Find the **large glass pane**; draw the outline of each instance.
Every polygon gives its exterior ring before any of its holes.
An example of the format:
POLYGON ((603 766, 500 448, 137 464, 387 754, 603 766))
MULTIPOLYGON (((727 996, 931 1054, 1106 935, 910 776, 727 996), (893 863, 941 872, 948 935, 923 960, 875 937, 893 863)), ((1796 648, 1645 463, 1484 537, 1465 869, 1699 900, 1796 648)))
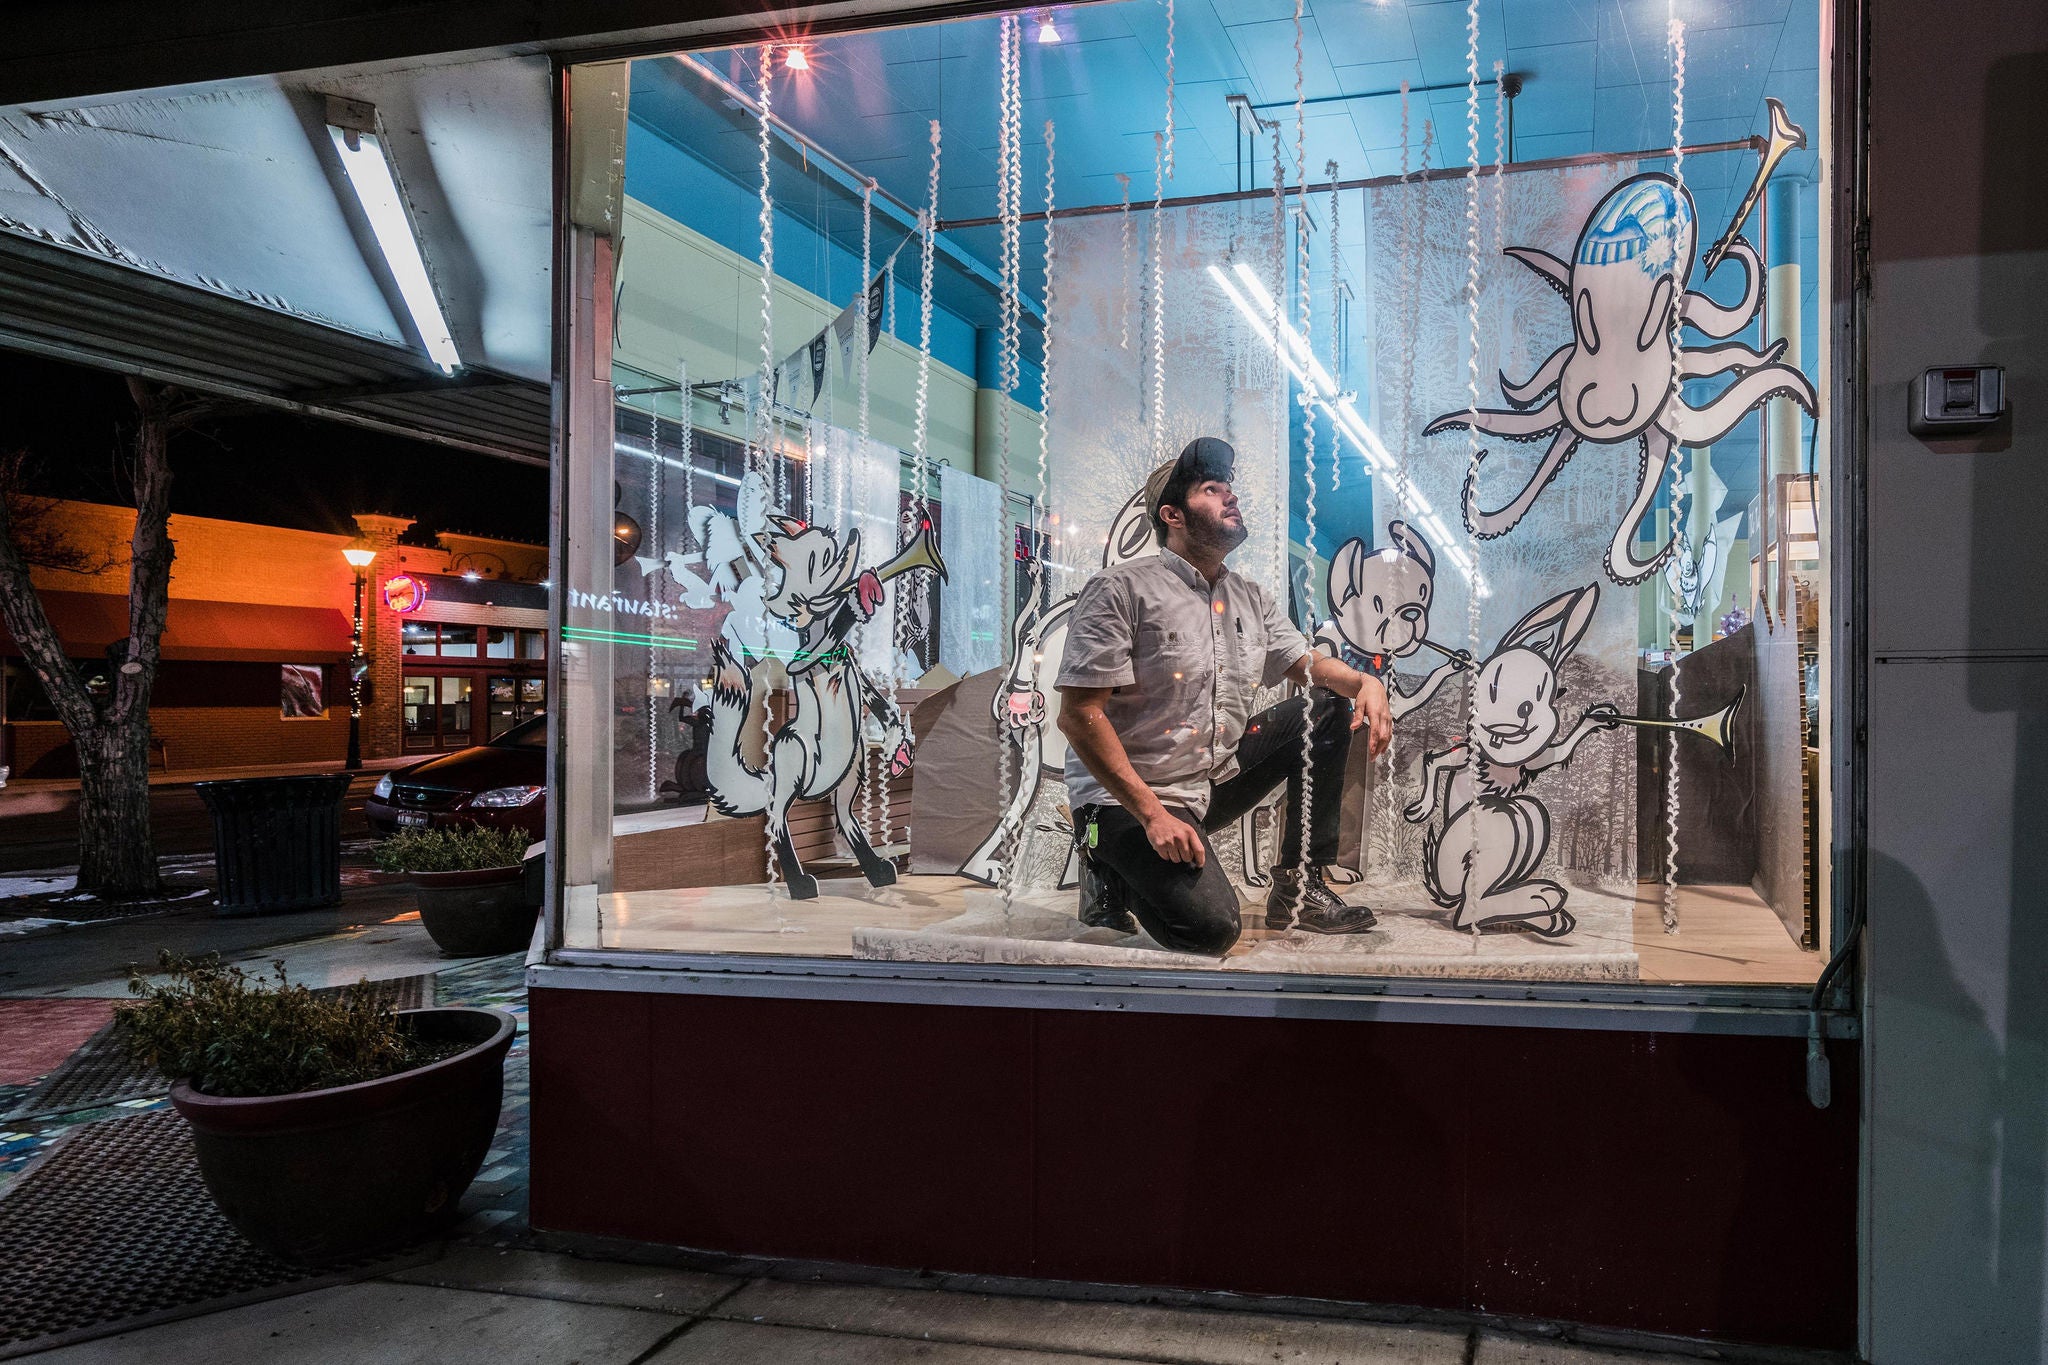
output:
POLYGON ((1602 21, 1516 5, 1481 16, 1482 67, 1516 77, 1464 86, 1466 31, 1416 0, 1304 20, 1304 122, 1294 125, 1294 21, 1239 0, 1180 14, 1182 52, 1210 53, 1176 91, 1169 147, 1163 12, 1135 0, 1058 11, 1059 42, 1028 42, 1005 64, 1000 17, 806 40, 801 65, 748 48, 672 54, 603 69, 628 90, 624 169, 597 155, 580 259, 615 309, 610 402, 579 415, 564 652, 570 763, 600 803, 572 831, 566 940, 580 946, 813 957, 1556 982, 1811 983, 1828 950, 1828 619, 1836 612, 1827 431, 1828 79, 1817 12, 1797 7, 1735 25, 1696 5, 1602 21), (1107 800, 1057 724, 1076 634, 1123 650, 1093 675, 1128 701, 1112 729, 1161 803, 1227 813, 1205 832, 1218 910, 1200 934, 1141 832, 1124 867, 1084 808, 1107 800), (1138 493, 1148 473, 1200 435, 1228 442, 1244 538, 1226 562, 1241 592, 1195 623, 1170 619, 1173 591, 1225 592, 1175 575, 1138 493), (1286 619, 1314 642, 1328 687, 1391 690, 1392 747, 1374 758, 1322 688, 1314 728, 1267 653, 1286 654, 1286 619), (1126 907, 1080 904, 1083 862, 1125 883, 1126 907), (764 249, 758 94, 773 93, 764 249), (937 230, 923 242, 933 120, 939 130, 937 230), (1102 574, 1137 590, 1077 596, 1102 574), (1303 878, 1352 908, 1303 900, 1303 878))
POLYGON ((469 676, 442 676, 439 680, 439 741, 442 748, 460 748, 472 743, 471 702, 474 684, 469 676))
POLYGON ((491 658, 515 658, 516 631, 510 628, 500 627, 484 627, 485 656, 491 658))
POLYGON ((440 654, 445 657, 476 658, 479 654, 479 627, 443 624, 440 628, 440 654))
POLYGON ((410 750, 434 747, 437 733, 437 712, 435 702, 437 680, 429 675, 405 675, 402 686, 402 722, 405 747, 410 750))
POLYGON ((401 651, 407 655, 434 655, 437 651, 437 628, 434 623, 418 621, 408 618, 401 622, 401 651))
POLYGON ((521 718, 518 708, 516 679, 508 676, 493 676, 488 682, 489 698, 488 738, 495 739, 508 730, 521 718))

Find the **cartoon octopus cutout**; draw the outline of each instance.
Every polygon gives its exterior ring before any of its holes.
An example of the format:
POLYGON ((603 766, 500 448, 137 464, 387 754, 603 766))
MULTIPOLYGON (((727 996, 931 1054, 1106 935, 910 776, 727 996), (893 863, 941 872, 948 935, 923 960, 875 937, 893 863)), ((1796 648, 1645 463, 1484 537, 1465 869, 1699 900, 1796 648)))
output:
POLYGON ((1670 537, 1645 559, 1635 554, 1635 540, 1679 447, 1702 448, 1724 438, 1751 412, 1773 397, 1786 396, 1811 415, 1816 403, 1813 385, 1794 367, 1781 363, 1783 339, 1760 351, 1730 339, 1747 327, 1762 302, 1764 267, 1758 252, 1739 235, 1771 172, 1786 153, 1805 145, 1805 135, 1771 99, 1771 135, 1756 178, 1727 231, 1706 255, 1701 276, 1710 275, 1728 256, 1740 260, 1747 276, 1741 300, 1727 308, 1690 289, 1697 236, 1696 210, 1687 188, 1662 172, 1643 173, 1620 183, 1599 201, 1582 228, 1570 266, 1535 248, 1511 247, 1504 252, 1534 271, 1567 299, 1574 335, 1519 385, 1500 376, 1508 410, 1461 409, 1430 421, 1423 435, 1466 427, 1517 442, 1551 441, 1525 487, 1505 505, 1488 510, 1479 505, 1477 477, 1483 449, 1461 496, 1466 527, 1480 539, 1497 538, 1512 531, 1582 443, 1611 446, 1634 441, 1640 454, 1635 493, 1605 555, 1606 573, 1621 586, 1639 583, 1656 571, 1673 551, 1670 537), (1735 379, 1698 408, 1683 401, 1681 381, 1731 373, 1735 379), (1723 344, 1695 347, 1678 343, 1683 326, 1723 344))

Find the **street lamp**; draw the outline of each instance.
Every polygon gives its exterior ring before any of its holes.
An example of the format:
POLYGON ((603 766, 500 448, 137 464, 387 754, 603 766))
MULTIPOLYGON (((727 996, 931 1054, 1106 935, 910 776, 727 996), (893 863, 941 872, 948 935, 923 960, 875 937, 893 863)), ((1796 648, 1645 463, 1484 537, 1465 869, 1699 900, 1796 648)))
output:
POLYGON ((350 707, 345 771, 356 772, 362 769, 360 734, 363 677, 366 671, 363 648, 363 618, 366 572, 377 554, 365 535, 359 534, 341 553, 354 572, 354 601, 349 681, 350 707))

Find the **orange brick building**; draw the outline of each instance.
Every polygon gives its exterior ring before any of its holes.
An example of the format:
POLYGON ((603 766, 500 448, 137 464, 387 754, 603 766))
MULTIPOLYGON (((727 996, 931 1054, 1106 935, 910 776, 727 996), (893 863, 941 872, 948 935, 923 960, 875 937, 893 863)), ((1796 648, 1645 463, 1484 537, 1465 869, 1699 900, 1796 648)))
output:
MULTIPOLYGON (((172 516, 169 530, 175 547, 168 618, 152 704, 153 764, 166 770, 340 762, 346 753, 351 616, 357 579, 341 553, 352 537, 199 517, 172 516)), ((429 545, 400 543, 412 521, 403 517, 360 515, 355 522, 377 555, 364 577, 364 651, 368 664, 360 741, 366 759, 445 750, 481 741, 538 712, 545 702, 546 547, 446 532, 429 545), (386 586, 402 575, 425 594, 417 609, 401 613, 387 605, 386 586)), ((63 501, 46 520, 84 560, 116 563, 100 574, 37 567, 33 579, 69 655, 104 678, 106 649, 127 634, 125 548, 133 528, 132 508, 63 501)), ((74 776, 77 768, 70 741, 5 627, 0 628, 0 758, 17 778, 74 776)))

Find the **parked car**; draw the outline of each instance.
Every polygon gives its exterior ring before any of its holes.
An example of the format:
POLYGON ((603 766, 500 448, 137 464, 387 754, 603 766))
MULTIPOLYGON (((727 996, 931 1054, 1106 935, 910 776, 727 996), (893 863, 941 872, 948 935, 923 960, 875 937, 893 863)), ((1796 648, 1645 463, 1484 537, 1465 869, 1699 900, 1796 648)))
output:
POLYGON ((384 836, 403 828, 426 828, 468 823, 523 830, 538 842, 546 836, 546 718, 535 716, 485 744, 434 757, 380 778, 364 808, 371 831, 384 836))

